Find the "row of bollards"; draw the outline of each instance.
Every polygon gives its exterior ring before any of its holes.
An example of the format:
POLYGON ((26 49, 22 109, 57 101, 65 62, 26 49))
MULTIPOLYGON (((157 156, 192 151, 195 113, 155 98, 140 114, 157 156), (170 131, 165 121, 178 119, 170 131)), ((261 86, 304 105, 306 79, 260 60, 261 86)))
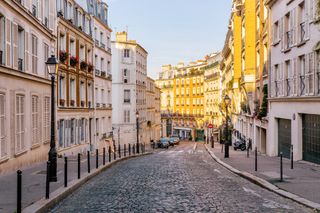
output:
MULTIPOLYGON (((16 212, 21 213, 22 211, 22 171, 18 169, 17 174, 17 204, 16 208, 17 208, 16 212)), ((45 194, 45 198, 48 199, 50 198, 50 161, 47 161, 46 168, 46 175, 45 194)), ((68 187, 68 157, 64 157, 64 187, 68 187)), ((81 155, 79 152, 77 155, 77 178, 80 179, 81 177, 81 155)), ((128 152, 128 156, 135 155, 136 153, 136 144, 134 144, 131 148, 131 144, 128 144, 128 152)), ((118 150, 117 150, 115 144, 113 152, 114 156, 114 160, 116 160, 117 156, 116 155, 117 151, 120 159, 121 157, 121 147, 119 143, 118 147, 118 150)), ((87 172, 90 173, 91 171, 90 155, 90 151, 87 151, 87 172)), ((95 153, 96 165, 96 169, 100 168, 99 167, 99 151, 97 148, 95 153)), ((106 148, 103 148, 102 159, 102 164, 105 165, 106 161, 106 148)), ((108 150, 109 164, 112 160, 112 149, 109 145, 108 150)), ((123 156, 126 157, 127 155, 127 146, 125 143, 124 145, 123 152, 123 156)), ((145 144, 140 144, 141 149, 141 153, 145 153, 145 144)))

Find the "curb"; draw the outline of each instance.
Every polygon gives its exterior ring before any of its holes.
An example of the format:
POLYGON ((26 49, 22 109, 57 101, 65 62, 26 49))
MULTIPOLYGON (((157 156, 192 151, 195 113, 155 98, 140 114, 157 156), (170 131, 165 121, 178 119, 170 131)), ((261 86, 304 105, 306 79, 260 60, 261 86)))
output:
POLYGON ((85 183, 91 179, 104 171, 109 168, 122 161, 127 160, 133 158, 139 157, 152 154, 151 152, 148 152, 143 154, 124 157, 120 159, 118 159, 104 166, 94 170, 89 174, 88 173, 83 176, 80 180, 76 179, 72 181, 68 182, 68 187, 61 186, 61 187, 51 193, 50 194, 50 198, 48 199, 43 198, 28 206, 21 211, 24 213, 45 213, 49 209, 72 193, 85 183))
POLYGON ((215 161, 226 168, 230 171, 254 183, 262 187, 279 195, 294 201, 318 212, 320 212, 320 204, 306 199, 294 194, 284 190, 274 185, 263 179, 244 171, 241 171, 235 168, 224 162, 220 159, 205 145, 205 147, 208 152, 215 161))

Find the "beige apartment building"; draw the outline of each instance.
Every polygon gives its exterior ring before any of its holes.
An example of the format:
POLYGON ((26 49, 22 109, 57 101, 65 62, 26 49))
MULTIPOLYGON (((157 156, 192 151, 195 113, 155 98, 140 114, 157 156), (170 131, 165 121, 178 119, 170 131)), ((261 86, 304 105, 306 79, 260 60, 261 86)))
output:
POLYGON ((49 1, 37 1, 37 5, 30 1, 24 1, 2 0, 0 10, 0 173, 11 171, 38 162, 46 160, 48 157, 50 134, 50 110, 51 84, 45 63, 51 54, 55 54, 54 50, 56 38, 55 35, 55 12, 56 10, 54 2, 49 4, 49 1))

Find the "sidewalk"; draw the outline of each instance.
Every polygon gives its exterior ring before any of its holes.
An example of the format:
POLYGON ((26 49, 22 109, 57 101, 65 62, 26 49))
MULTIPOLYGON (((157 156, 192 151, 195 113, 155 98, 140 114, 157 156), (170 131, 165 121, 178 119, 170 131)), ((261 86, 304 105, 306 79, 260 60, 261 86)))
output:
MULTIPOLYGON (((45 197, 46 171, 46 162, 44 162, 22 169, 22 209, 45 197)), ((16 172, 12 172, 4 175, 0 175, 0 213, 10 213, 16 211, 17 189, 17 176, 16 172)), ((58 158, 57 170, 58 182, 50 182, 50 194, 64 185, 64 158, 58 158)), ((77 156, 68 156, 68 182, 72 181, 77 179, 77 156)), ((88 173, 87 158, 87 154, 81 154, 81 178, 88 173)), ((96 170, 96 159, 95 152, 92 152, 90 158, 90 163, 91 173, 94 173, 96 170)), ((98 163, 99 167, 103 166, 103 155, 102 150, 99 154, 98 163)), ((108 149, 106 149, 106 165, 110 164, 109 163, 108 149)), ((124 158, 123 148, 121 151, 121 157, 124 158)), ((114 161, 113 151, 111 155, 111 160, 114 161)), ((146 152, 151 151, 151 149, 146 147, 146 152)), ((126 156, 130 156, 129 155, 127 146, 126 156)), ((117 149, 116 155, 117 159, 119 158, 117 149)))
POLYGON ((254 152, 250 151, 249 159, 247 156, 247 151, 234 151, 233 147, 230 147, 229 152, 229 158, 224 158, 224 153, 221 152, 223 146, 215 142, 213 150, 210 143, 207 146, 219 159, 238 170, 243 171, 250 173, 267 181, 275 185, 279 188, 289 192, 316 203, 320 203, 320 165, 316 165, 301 161, 302 162, 294 162, 294 168, 295 169, 291 170, 291 163, 289 159, 283 158, 283 175, 284 181, 280 183, 280 157, 270 157, 263 155, 258 154, 258 160, 257 166, 258 170, 259 171, 255 172, 255 159, 254 152))

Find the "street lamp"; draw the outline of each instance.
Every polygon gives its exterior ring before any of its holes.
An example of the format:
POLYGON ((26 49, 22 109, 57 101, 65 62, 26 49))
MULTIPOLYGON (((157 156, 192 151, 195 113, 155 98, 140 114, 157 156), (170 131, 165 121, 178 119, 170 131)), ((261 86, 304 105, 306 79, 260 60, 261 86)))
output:
POLYGON ((226 124, 225 141, 224 140, 225 148, 225 153, 224 157, 227 158, 229 158, 229 139, 228 122, 228 106, 230 105, 231 101, 230 97, 227 95, 225 95, 224 99, 226 114, 226 124))
POLYGON ((139 113, 137 110, 136 115, 136 121, 137 135, 137 141, 136 145, 137 149, 137 153, 139 154, 139 113))
POLYGON ((55 141, 55 90, 54 92, 55 88, 54 86, 55 82, 55 75, 57 74, 59 61, 57 59, 54 55, 50 55, 52 56, 47 60, 46 64, 48 69, 48 73, 51 77, 51 129, 50 146, 50 150, 48 154, 48 158, 50 162, 50 173, 49 171, 50 177, 49 176, 50 182, 57 182, 57 153, 55 141))

